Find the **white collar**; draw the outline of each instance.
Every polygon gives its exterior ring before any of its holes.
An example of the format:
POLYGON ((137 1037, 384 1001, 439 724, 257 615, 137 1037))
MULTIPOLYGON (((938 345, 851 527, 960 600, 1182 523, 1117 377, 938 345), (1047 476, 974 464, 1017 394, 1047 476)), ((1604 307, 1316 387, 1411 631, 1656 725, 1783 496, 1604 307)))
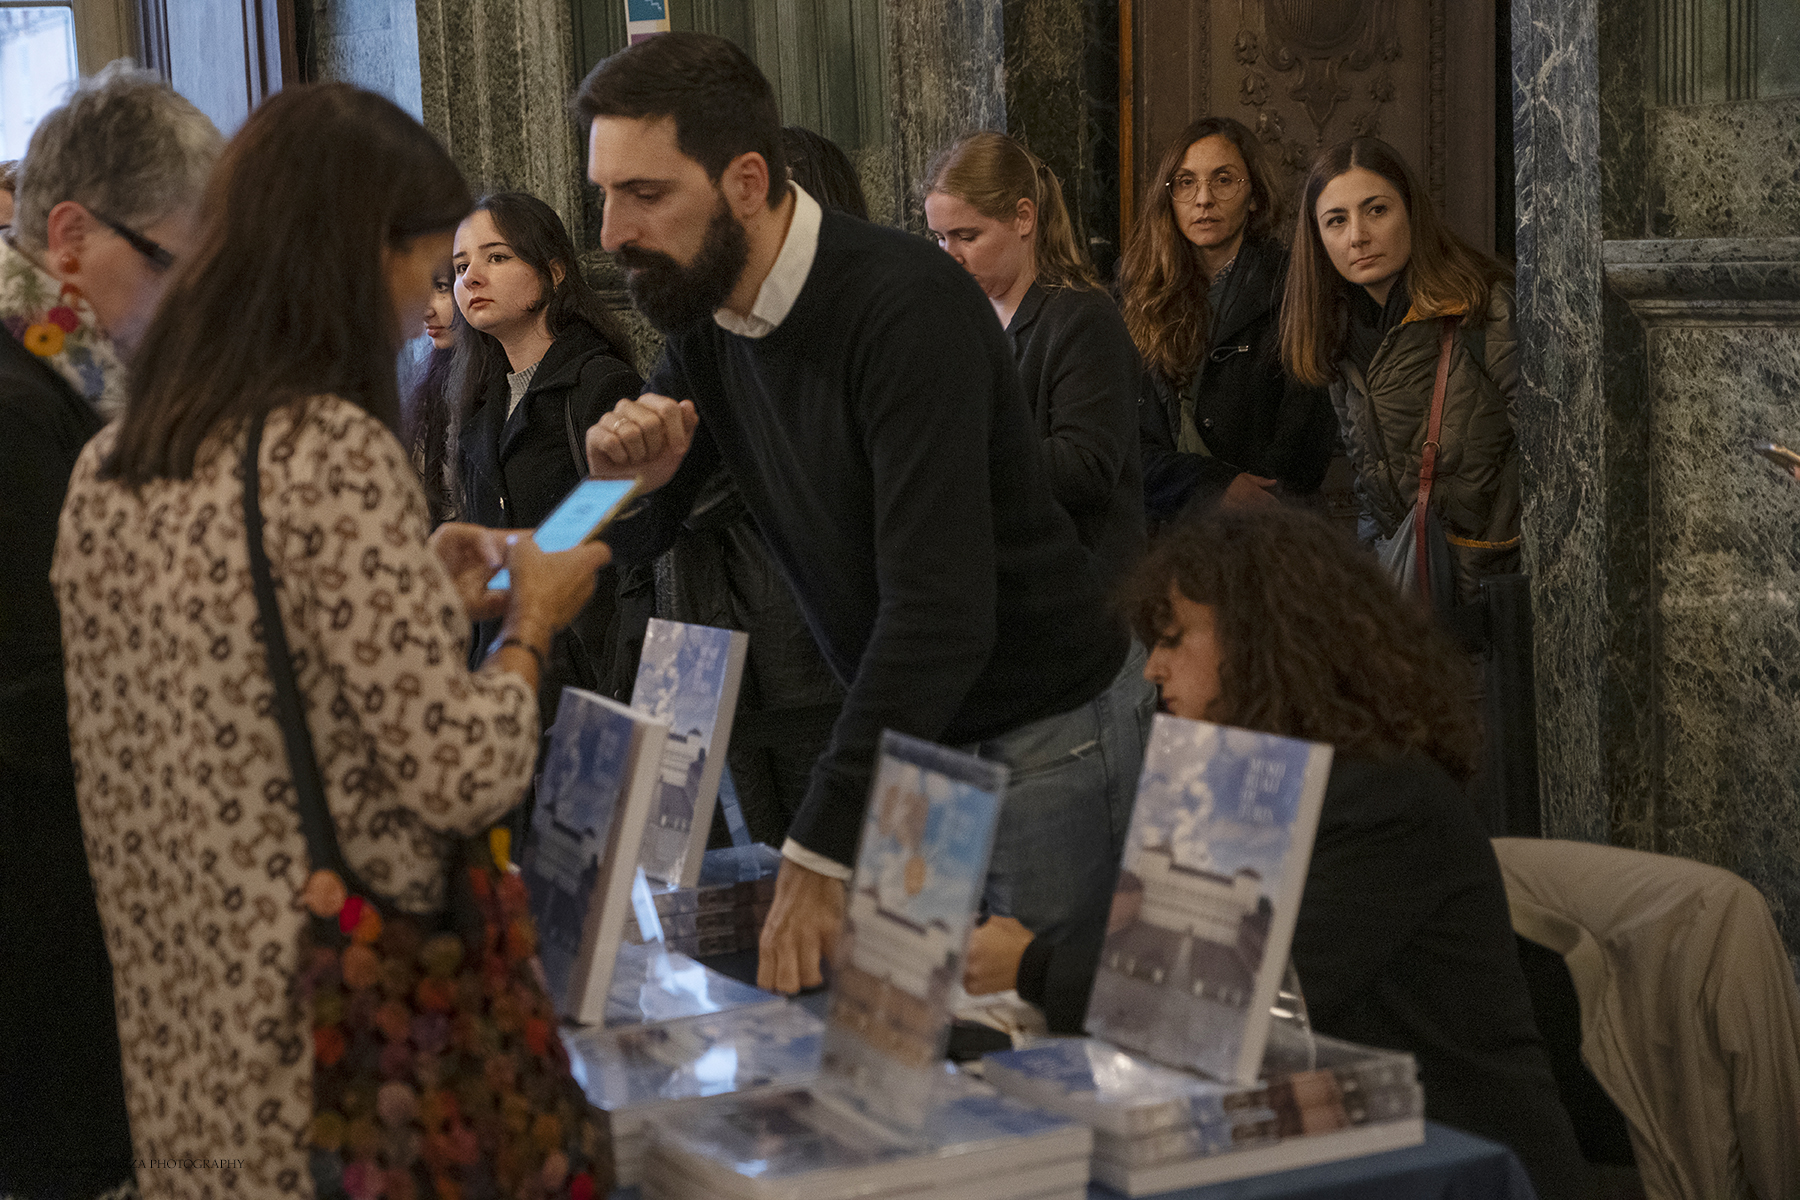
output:
POLYGON ((789 182, 795 196, 795 207, 783 245, 760 289, 749 316, 741 316, 722 306, 714 312, 714 321, 728 332, 748 338, 762 338, 775 330, 789 314, 807 279, 815 259, 822 214, 821 205, 797 184, 789 182))

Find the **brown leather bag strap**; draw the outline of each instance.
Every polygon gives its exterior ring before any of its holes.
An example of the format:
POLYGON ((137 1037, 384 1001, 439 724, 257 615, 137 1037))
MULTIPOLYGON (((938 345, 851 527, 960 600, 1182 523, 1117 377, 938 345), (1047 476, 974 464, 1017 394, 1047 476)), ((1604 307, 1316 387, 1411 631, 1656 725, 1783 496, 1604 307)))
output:
POLYGON ((1415 514, 1416 564, 1420 596, 1429 602, 1432 596, 1430 582, 1427 532, 1429 501, 1435 476, 1444 402, 1446 396, 1452 350, 1458 317, 1444 317, 1440 322, 1439 355, 1427 426, 1427 435, 1422 450, 1415 514))

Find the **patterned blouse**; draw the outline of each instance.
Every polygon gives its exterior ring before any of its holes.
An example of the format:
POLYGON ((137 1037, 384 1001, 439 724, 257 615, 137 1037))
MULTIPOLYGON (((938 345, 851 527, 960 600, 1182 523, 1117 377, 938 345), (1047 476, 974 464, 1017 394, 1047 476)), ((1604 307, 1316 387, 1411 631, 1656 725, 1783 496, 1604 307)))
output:
MULTIPOLYGON (((242 433, 203 446, 191 480, 154 482, 135 491, 95 475, 117 432, 112 426, 84 449, 61 518, 52 579, 61 609, 72 741, 85 843, 112 965, 127 1100, 140 1186, 146 1196, 312 1195, 304 1137, 311 1113, 312 1044, 305 1015, 290 995, 305 914, 299 902, 308 862, 256 621, 242 512, 242 433)), ((331 809, 346 858, 374 886, 410 910, 437 906, 449 833, 474 834, 518 801, 533 766, 539 729, 535 696, 515 674, 466 668, 470 624, 450 579, 426 544, 426 502, 403 448, 387 428, 351 403, 315 398, 296 430, 296 405, 271 415, 260 454, 265 540, 331 809)))

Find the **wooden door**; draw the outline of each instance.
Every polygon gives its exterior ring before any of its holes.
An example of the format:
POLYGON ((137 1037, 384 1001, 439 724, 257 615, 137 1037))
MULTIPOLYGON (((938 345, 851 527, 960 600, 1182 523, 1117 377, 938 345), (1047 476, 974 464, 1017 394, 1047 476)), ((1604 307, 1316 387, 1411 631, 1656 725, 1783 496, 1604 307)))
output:
POLYGON ((1373 134, 1391 143, 1407 158, 1454 229, 1480 249, 1495 248, 1495 0, 1123 0, 1130 48, 1131 126, 1124 150, 1136 194, 1163 181, 1148 178, 1167 142, 1191 119, 1207 115, 1233 116, 1256 131, 1293 195, 1318 149, 1346 138, 1373 134))

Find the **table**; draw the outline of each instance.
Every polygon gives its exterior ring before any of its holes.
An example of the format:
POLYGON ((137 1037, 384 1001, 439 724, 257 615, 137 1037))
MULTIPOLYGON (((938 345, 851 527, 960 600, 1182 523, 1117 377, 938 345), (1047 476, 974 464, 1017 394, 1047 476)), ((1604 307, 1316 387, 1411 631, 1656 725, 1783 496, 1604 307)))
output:
MULTIPOLYGON (((1536 1194, 1516 1157, 1506 1147, 1448 1127, 1427 1121, 1424 1144, 1348 1160, 1159 1194, 1166 1200, 1536 1200, 1536 1194)), ((1120 1193, 1093 1183, 1088 1190, 1090 1200, 1117 1200, 1120 1193)))

